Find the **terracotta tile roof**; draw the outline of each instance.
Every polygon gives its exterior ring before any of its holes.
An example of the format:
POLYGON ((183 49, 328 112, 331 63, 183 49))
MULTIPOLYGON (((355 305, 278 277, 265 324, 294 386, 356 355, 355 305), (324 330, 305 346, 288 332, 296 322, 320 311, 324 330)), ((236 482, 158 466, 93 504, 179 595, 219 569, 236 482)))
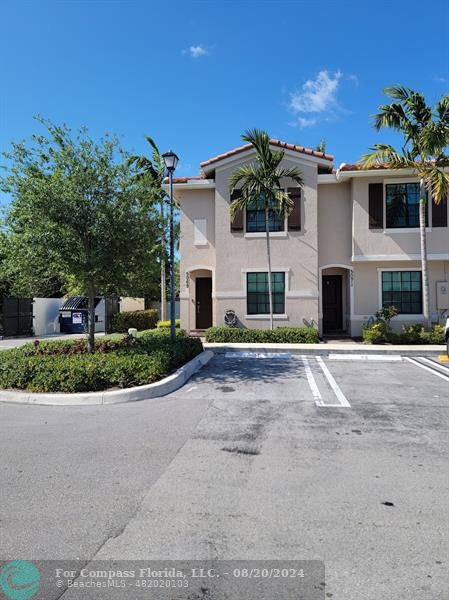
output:
MULTIPOLYGON (((363 170, 363 168, 360 163, 347 164, 345 163, 338 169, 341 171, 354 171, 363 170)), ((389 168, 387 165, 381 164, 377 164, 365 170, 380 170, 384 169, 389 168)))
MULTIPOLYGON (((270 139, 270 143, 271 145, 309 155, 331 161, 334 159, 333 155, 328 154, 298 145, 287 143, 280 140, 270 139)), ((199 164, 203 168, 221 160, 236 155, 245 151, 253 146, 250 144, 246 144, 211 158, 199 164)))

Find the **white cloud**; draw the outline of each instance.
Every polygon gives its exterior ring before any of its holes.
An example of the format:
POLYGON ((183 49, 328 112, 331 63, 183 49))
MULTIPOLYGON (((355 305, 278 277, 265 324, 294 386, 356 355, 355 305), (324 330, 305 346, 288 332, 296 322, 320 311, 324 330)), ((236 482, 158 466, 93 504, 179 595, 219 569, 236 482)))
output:
POLYGON ((355 86, 358 87, 359 85, 359 80, 357 76, 358 75, 353 74, 349 74, 347 77, 348 80, 354 82, 355 86))
POLYGON ((183 50, 183 54, 189 53, 192 58, 198 58, 207 54, 208 54, 207 50, 202 45, 199 45, 195 46, 190 46, 188 50, 183 50))
POLYGON ((434 76, 434 81, 438 83, 446 83, 449 81, 444 77, 438 76, 434 76))
POLYGON ((327 111, 336 105, 336 96, 342 74, 340 71, 335 72, 332 77, 327 70, 320 71, 315 79, 308 80, 302 85, 301 90, 290 94, 290 108, 295 113, 322 113, 327 111))
POLYGON ((313 118, 297 117, 296 121, 294 123, 295 126, 299 126, 301 129, 315 125, 317 123, 317 119, 313 118))

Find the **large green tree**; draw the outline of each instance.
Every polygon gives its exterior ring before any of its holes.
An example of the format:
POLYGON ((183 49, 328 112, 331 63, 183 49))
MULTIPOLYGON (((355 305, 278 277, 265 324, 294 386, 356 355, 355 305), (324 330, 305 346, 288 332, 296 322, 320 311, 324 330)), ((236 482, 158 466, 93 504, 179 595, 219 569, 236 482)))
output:
POLYGON ((247 165, 243 165, 235 170, 232 174, 229 181, 229 188, 232 196, 234 192, 238 192, 237 197, 231 202, 230 207, 231 219, 239 211, 250 208, 257 201, 262 201, 265 213, 265 226, 268 274, 268 287, 270 322, 270 329, 274 328, 273 316, 272 278, 270 240, 270 217, 273 212, 283 216, 290 214, 292 207, 292 201, 289 195, 281 186, 281 179, 293 179, 300 187, 304 184, 301 172, 296 168, 283 168, 281 164, 285 154, 283 150, 276 151, 271 149, 269 135, 265 131, 254 129, 245 131, 242 136, 242 140, 253 145, 256 151, 255 162, 247 165))
POLYGON ((438 205, 447 198, 449 190, 449 158, 446 152, 449 145, 449 95, 443 96, 433 108, 427 104, 424 95, 401 85, 384 89, 384 93, 392 99, 392 103, 379 106, 378 112, 374 117, 375 129, 391 128, 403 135, 403 144, 401 150, 397 150, 393 146, 385 144, 376 144, 362 158, 362 166, 367 169, 380 165, 393 169, 411 169, 420 179, 419 221, 423 295, 423 314, 426 328, 430 329, 431 323, 429 300, 429 285, 426 232, 426 215, 427 197, 438 205))
POLYGON ((41 118, 37 119, 45 128, 44 134, 33 136, 30 142, 14 143, 6 156, 8 163, 7 173, 2 179, 2 189, 11 195, 11 202, 7 211, 6 226, 9 239, 8 255, 17 275, 12 284, 13 292, 20 294, 35 294, 48 277, 56 277, 64 282, 65 288, 88 296, 88 318, 89 348, 92 353, 95 348, 95 297, 100 294, 127 294, 131 292, 138 278, 145 279, 157 253, 159 218, 141 184, 135 180, 135 171, 129 164, 127 155, 122 151, 116 138, 108 135, 98 141, 93 140, 84 128, 74 133, 66 126, 59 126, 41 118))

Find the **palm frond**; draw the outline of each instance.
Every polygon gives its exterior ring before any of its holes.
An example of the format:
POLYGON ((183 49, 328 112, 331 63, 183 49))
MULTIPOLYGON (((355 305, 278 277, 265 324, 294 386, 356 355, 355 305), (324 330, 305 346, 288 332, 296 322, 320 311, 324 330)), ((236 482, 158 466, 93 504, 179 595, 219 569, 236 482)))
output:
POLYGON ((262 130, 255 128, 246 130, 242 136, 242 140, 252 144, 256 150, 258 158, 263 162, 268 162, 270 159, 270 149, 269 145, 270 139, 268 133, 262 130))
POLYGON ((149 136, 145 135, 145 138, 152 148, 153 150, 159 154, 160 154, 159 150, 156 144, 153 139, 149 136))
POLYGON ((431 121, 421 132, 420 139, 422 154, 426 157, 435 156, 443 153, 446 147, 449 146, 449 126, 440 121, 431 121))
POLYGON ((435 204, 439 204, 447 198, 449 193, 449 173, 448 173, 433 165, 428 164, 418 169, 418 176, 424 180, 426 188, 428 191, 435 204))
POLYGON ((392 128, 397 130, 401 129, 405 121, 407 121, 407 117, 403 108, 400 104, 394 103, 390 105, 383 105, 379 106, 379 112, 374 115, 374 126, 378 131, 382 128, 392 128))
POLYGON ((432 110, 426 103, 424 96, 418 92, 412 92, 405 104, 405 110, 410 119, 415 121, 419 128, 422 128, 429 124, 432 120, 432 110))
POLYGON ((302 173, 296 168, 282 168, 277 171, 277 179, 289 178, 293 179, 300 186, 304 185, 304 181, 302 173))
POLYGON ((398 100, 402 102, 406 102, 413 93, 411 89, 401 85, 394 86, 390 86, 383 89, 384 94, 394 99, 398 100))
POLYGON ((274 191, 272 202, 270 202, 269 207, 276 212, 281 215, 287 214, 288 215, 291 211, 293 207, 293 201, 288 193, 281 189, 279 189, 274 191))
POLYGON ((440 99, 436 106, 436 111, 439 118, 441 122, 449 126, 449 93, 440 99))
POLYGON ((371 152, 364 154, 361 159, 361 166, 365 169, 369 169, 379 165, 382 165, 392 169, 403 168, 415 168, 415 162, 406 155, 404 155, 396 151, 391 145, 379 144, 375 144, 371 149, 370 147, 371 152))
POLYGON ((233 172, 229 180, 229 188, 232 193, 243 180, 255 180, 259 178, 259 174, 256 169, 255 165, 242 165, 233 172))

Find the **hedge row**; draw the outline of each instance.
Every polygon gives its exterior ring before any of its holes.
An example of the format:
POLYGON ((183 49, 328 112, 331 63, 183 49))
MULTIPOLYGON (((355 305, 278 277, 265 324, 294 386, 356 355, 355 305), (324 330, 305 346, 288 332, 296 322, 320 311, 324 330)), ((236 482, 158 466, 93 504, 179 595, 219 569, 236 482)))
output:
POLYGON ((223 343, 236 343, 240 342, 245 343, 319 343, 319 334, 317 329, 309 327, 279 327, 273 330, 259 329, 251 329, 227 327, 211 327, 205 331, 205 337, 207 342, 223 343))
POLYGON ((112 319, 112 331, 118 333, 127 333, 129 328, 135 328, 139 331, 151 329, 155 328, 158 320, 158 314, 156 309, 149 309, 147 310, 126 311, 115 314, 112 319))
POLYGON ((371 344, 382 344, 386 343, 395 344, 408 344, 412 345, 427 344, 444 344, 444 327, 440 325, 433 326, 431 331, 425 331, 423 325, 419 324, 411 325, 404 325, 400 332, 394 332, 385 327, 384 323, 377 322, 362 329, 362 335, 364 342, 371 344))
MULTIPOLYGON (((170 329, 170 321, 168 320, 166 321, 158 321, 157 326, 158 329, 170 329)), ((175 322, 175 326, 176 328, 180 328, 180 319, 176 319, 175 322)))
POLYGON ((0 388, 28 390, 34 392, 81 392, 105 390, 111 388, 123 388, 151 383, 164 377, 202 352, 201 340, 179 336, 173 343, 168 336, 147 334, 136 340, 130 345, 113 351, 90 354, 84 352, 60 353, 61 345, 56 342, 46 342, 47 352, 30 352, 30 345, 0 353, 0 388), (54 344, 53 352, 47 347, 54 344))

